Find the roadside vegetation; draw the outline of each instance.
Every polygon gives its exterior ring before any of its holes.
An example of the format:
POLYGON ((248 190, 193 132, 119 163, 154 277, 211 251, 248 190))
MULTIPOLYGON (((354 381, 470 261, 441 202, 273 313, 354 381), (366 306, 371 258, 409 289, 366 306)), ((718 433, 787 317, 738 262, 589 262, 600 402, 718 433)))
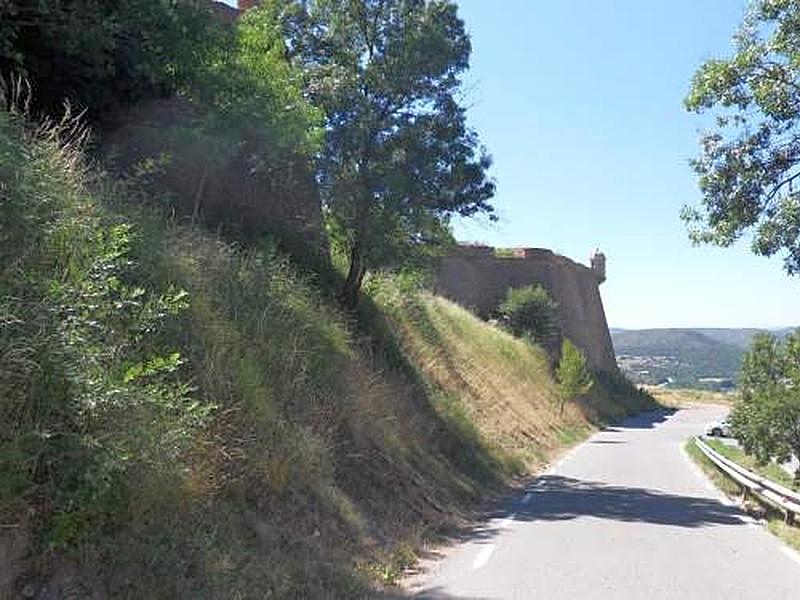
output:
POLYGON ((647 397, 625 393, 623 380, 600 385, 578 403, 560 412, 557 386, 543 350, 486 323, 457 306, 426 292, 419 276, 387 273, 371 276, 356 316, 342 310, 313 275, 305 274, 268 241, 241 247, 193 225, 178 225, 157 210, 135 178, 119 179, 89 164, 81 146, 84 130, 79 121, 40 127, 18 112, 0 111, 3 187, 0 288, 2 320, 0 508, 6 589, 76 586, 117 597, 294 597, 355 596, 377 582, 391 582, 424 544, 464 524, 477 504, 510 480, 547 462, 560 449, 585 437, 595 424, 647 406, 647 397))
POLYGON ((753 456, 748 454, 737 446, 726 444, 722 441, 713 439, 706 439, 705 442, 716 451, 720 454, 742 466, 754 472, 775 482, 790 488, 795 487, 792 475, 782 468, 778 463, 774 462, 761 463, 753 456))
POLYGON ((707 456, 700 451, 695 444, 693 438, 689 438, 684 445, 684 449, 692 459, 721 491, 731 497, 740 497, 742 490, 738 484, 718 469, 714 463, 709 460, 707 456))
MULTIPOLYGON (((780 340, 770 334, 761 334, 756 337, 751 348, 743 360, 740 381, 740 400, 734 407, 731 416, 732 431, 748 455, 752 455, 758 464, 767 465, 773 460, 781 462, 800 455, 800 330, 780 340)), ((800 484, 800 468, 795 474, 795 478, 800 484)))
MULTIPOLYGON (((782 514, 775 512, 773 508, 756 500, 750 500, 742 507, 748 512, 759 518, 763 518, 767 529, 785 543, 796 550, 800 551, 800 527, 786 522, 782 514)), ((685 443, 684 449, 691 458, 718 488, 729 497, 736 500, 743 500, 743 491, 741 486, 717 468, 715 464, 697 448, 692 438, 685 443)), ((717 440, 711 440, 705 439, 706 443, 719 453, 745 467, 786 486, 791 487, 792 478, 777 465, 760 466, 738 448, 727 445, 717 440)))
POLYGON ((491 214, 488 159, 457 101, 470 50, 463 23, 450 2, 352 4, 266 2, 238 19, 206 1, 176 3, 10 2, 0 30, 0 392, 0 596, 191 598, 358 597, 395 579, 424 546, 460 529, 482 502, 604 423, 653 405, 651 398, 619 376, 596 374, 590 390, 577 359, 558 381, 540 340, 522 339, 431 293, 425 283, 425 260, 453 241, 447 225, 451 215, 491 214), (302 179, 305 199, 321 210, 318 243, 293 243, 258 206, 294 199, 302 179), (133 106, 168 124, 151 128, 147 154, 121 160, 108 146, 113 124, 126 119, 133 106), (231 167, 264 183, 254 207, 238 201, 222 176, 231 167))

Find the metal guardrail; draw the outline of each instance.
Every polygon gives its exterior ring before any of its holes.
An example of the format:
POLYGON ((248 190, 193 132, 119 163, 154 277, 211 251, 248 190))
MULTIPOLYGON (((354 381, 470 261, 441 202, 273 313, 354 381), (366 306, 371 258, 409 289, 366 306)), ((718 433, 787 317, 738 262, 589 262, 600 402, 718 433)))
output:
POLYGON ((776 483, 745 468, 715 451, 699 437, 695 437, 694 442, 698 449, 722 471, 743 487, 745 498, 749 494, 753 494, 763 501, 781 511, 788 523, 794 523, 796 515, 800 515, 800 494, 786 487, 776 483))

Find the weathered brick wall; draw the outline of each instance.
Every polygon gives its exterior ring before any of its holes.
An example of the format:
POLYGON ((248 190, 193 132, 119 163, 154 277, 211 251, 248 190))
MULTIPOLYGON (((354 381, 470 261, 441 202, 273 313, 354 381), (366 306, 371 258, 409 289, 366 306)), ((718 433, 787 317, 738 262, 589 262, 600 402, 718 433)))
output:
POLYGON ((545 249, 528 249, 517 251, 515 256, 495 256, 494 249, 486 247, 465 247, 440 260, 436 275, 436 289, 438 293, 474 310, 483 316, 488 316, 503 300, 508 289, 537 283, 544 286, 558 305, 558 318, 563 335, 582 349, 594 370, 615 371, 616 367, 612 343, 599 290, 598 277, 592 269, 545 249))

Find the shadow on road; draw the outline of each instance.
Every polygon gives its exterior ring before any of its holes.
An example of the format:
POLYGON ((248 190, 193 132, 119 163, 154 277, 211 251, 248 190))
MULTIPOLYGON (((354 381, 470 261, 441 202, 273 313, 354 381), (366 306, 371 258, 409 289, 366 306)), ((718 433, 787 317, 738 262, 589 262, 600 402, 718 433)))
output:
POLYGON ((546 475, 539 478, 529 490, 534 494, 530 504, 515 507, 515 521, 551 521, 572 519, 585 516, 629 522, 643 522, 694 528, 714 524, 741 525, 737 508, 727 506, 714 499, 676 495, 643 488, 609 485, 597 482, 585 481, 557 475, 546 475))
MULTIPOLYGON (((529 485, 525 495, 517 492, 514 498, 498 504, 486 512, 480 522, 450 535, 451 542, 491 542, 503 529, 501 521, 510 518, 512 522, 551 522, 575 519, 584 516, 626 522, 637 522, 689 528, 698 528, 713 525, 743 525, 738 508, 724 505, 716 499, 678 495, 645 488, 615 485, 552 474, 540 476, 529 485), (529 495, 527 502, 522 498, 529 495)), ((602 428, 603 432, 620 433, 632 429, 653 429, 674 415, 675 410, 658 410, 638 415, 619 423, 614 427, 602 428)), ((480 600, 452 596, 437 588, 428 588, 415 595, 380 595, 375 597, 387 600, 398 598, 412 598, 435 600, 480 600)), ((593 444, 625 444, 624 440, 601 439, 589 441, 593 444)))
POLYGON ((618 423, 612 428, 602 428, 601 431, 619 431, 629 429, 652 429, 666 421, 678 411, 673 408, 667 408, 642 413, 628 418, 623 421, 618 423))

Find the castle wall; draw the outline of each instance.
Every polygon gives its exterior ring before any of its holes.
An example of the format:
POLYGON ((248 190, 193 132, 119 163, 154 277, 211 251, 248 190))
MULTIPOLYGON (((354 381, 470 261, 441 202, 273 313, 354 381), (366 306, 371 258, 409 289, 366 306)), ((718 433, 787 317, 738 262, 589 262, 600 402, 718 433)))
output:
POLYGON ((545 249, 527 249, 521 252, 522 256, 495 256, 493 248, 479 247, 462 247, 459 251, 440 260, 436 274, 436 292, 487 317, 504 299, 508 288, 536 284, 543 285, 558 305, 558 318, 562 333, 584 352, 591 367, 596 370, 613 372, 617 369, 612 343, 599 290, 598 276, 592 269, 545 249))

